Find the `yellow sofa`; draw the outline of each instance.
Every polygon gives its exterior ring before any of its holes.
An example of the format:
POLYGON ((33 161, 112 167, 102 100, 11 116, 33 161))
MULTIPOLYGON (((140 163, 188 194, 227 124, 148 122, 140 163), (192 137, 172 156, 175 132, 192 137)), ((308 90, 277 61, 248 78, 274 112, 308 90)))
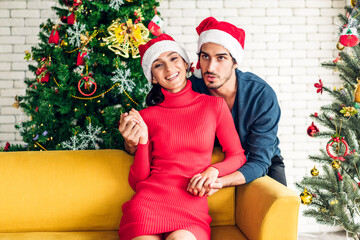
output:
MULTIPOLYGON (((87 150, 83 151, 12 152, 0 152, 0 239, 13 240, 43 239, 48 240, 113 240, 118 239, 117 231, 122 215, 122 204, 130 199, 133 193, 127 182, 129 169, 134 158, 121 150, 87 150)), ((299 202, 297 194, 268 177, 263 177, 247 185, 223 189, 209 198, 210 214, 213 218, 212 225, 212 240, 246 240, 288 240, 297 239, 297 229, 299 202)), ((223 154, 218 150, 213 153, 213 161, 223 160, 223 154)))

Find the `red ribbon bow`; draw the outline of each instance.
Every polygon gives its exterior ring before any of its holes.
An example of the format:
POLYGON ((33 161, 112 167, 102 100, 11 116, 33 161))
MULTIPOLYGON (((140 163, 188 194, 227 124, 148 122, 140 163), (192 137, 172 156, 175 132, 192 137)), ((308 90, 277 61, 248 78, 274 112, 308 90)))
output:
POLYGON ((10 146, 10 144, 11 143, 7 142, 5 147, 4 150, 4 151, 8 151, 10 146))
POLYGON ((321 79, 319 79, 319 83, 315 83, 314 86, 316 89, 317 87, 317 93, 319 93, 319 91, 322 95, 323 91, 323 84, 321 79))

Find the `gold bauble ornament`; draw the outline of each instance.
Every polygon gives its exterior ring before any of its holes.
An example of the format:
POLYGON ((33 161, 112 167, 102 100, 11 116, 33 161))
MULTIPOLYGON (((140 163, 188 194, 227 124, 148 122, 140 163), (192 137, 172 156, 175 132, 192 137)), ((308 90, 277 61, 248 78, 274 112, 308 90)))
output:
POLYGON ((319 211, 323 213, 326 213, 327 212, 326 208, 321 207, 320 209, 319 207, 319 211))
POLYGON ((128 2, 132 3, 134 1, 132 0, 125 0, 128 2))
POLYGON ((336 160, 332 161, 331 165, 333 169, 339 169, 340 167, 340 161, 339 160, 336 160))
POLYGON ((301 202, 302 204, 307 205, 311 203, 312 202, 312 198, 313 198, 312 194, 308 192, 306 188, 305 188, 303 193, 300 194, 301 202))
POLYGON ((68 42, 64 40, 62 40, 60 44, 61 47, 67 47, 68 46, 68 42))
POLYGON ((314 165, 314 168, 310 171, 312 176, 318 176, 319 175, 319 171, 314 165))
POLYGON ((338 201, 339 200, 335 199, 329 202, 331 203, 329 204, 334 205, 338 203, 338 201))
POLYGON ((360 103, 360 79, 358 76, 357 81, 357 83, 356 88, 354 92, 354 102, 360 103))
POLYGON ((110 36, 106 38, 103 38, 107 45, 109 49, 113 51, 114 53, 128 59, 130 51, 133 58, 137 58, 140 57, 138 46, 145 43, 151 39, 148 38, 149 34, 149 30, 141 23, 134 24, 130 18, 126 23, 121 22, 120 19, 118 19, 108 27, 108 31, 110 36))
POLYGON ((336 48, 341 51, 345 48, 344 44, 343 46, 339 41, 336 45, 336 48))

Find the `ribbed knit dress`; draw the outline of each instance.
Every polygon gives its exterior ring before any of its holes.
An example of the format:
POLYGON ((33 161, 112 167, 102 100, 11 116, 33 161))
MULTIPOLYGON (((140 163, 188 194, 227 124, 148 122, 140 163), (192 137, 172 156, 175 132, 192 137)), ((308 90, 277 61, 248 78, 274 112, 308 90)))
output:
POLYGON ((120 240, 130 240, 138 236, 167 233, 182 229, 192 232, 198 240, 210 240, 210 226, 211 218, 208 213, 207 197, 194 196, 186 190, 190 179, 196 174, 205 171, 211 164, 211 159, 215 136, 217 136, 225 154, 224 161, 211 165, 219 170, 219 177, 226 175, 235 171, 245 163, 246 159, 228 107, 222 98, 197 93, 192 90, 191 82, 187 81, 186 87, 181 91, 174 94, 162 89, 165 98, 163 102, 155 106, 149 107, 140 111, 141 115, 148 127, 149 139, 148 144, 139 144, 129 174, 129 184, 136 192, 130 201, 126 202, 123 206, 123 216, 121 220, 119 232, 120 240))

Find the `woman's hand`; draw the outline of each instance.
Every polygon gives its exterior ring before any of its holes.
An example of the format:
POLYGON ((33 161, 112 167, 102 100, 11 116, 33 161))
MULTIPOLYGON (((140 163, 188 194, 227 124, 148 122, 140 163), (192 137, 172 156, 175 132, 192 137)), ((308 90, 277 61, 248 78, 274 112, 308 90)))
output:
POLYGON ((219 174, 219 170, 213 167, 208 167, 204 172, 194 175, 191 179, 188 185, 187 191, 191 193, 200 197, 204 196, 205 194, 206 193, 210 191, 210 184, 215 182, 219 174))
POLYGON ((146 144, 148 141, 148 129, 146 124, 139 113, 139 112, 134 109, 131 109, 130 113, 129 111, 129 116, 133 118, 131 120, 135 122, 137 127, 139 127, 139 131, 138 129, 139 135, 139 143, 142 144, 146 144))

